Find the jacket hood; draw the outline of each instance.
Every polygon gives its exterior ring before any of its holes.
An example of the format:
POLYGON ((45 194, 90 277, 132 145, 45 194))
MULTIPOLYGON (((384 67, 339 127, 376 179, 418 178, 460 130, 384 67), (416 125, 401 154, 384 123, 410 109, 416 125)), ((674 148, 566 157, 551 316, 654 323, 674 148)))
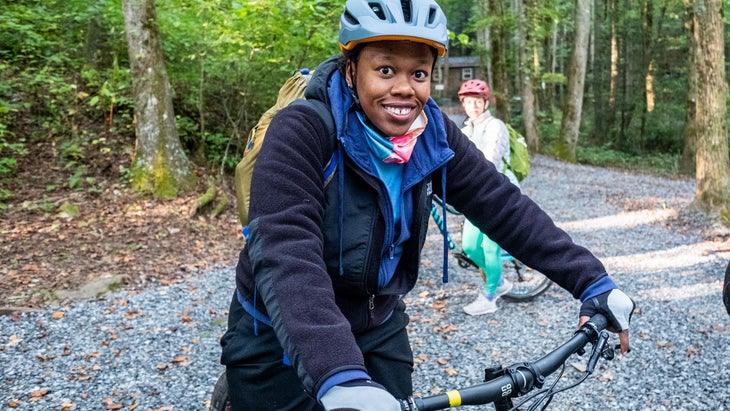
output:
POLYGON ((330 77, 337 69, 338 63, 342 56, 338 55, 326 60, 319 64, 315 70, 305 90, 304 95, 306 99, 315 99, 327 103, 329 103, 327 92, 327 85, 330 77))

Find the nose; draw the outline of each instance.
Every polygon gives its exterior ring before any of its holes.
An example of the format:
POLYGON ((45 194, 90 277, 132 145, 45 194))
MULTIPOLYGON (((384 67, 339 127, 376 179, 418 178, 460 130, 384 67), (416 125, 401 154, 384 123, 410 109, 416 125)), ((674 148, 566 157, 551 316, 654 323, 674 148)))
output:
POLYGON ((409 96, 415 94, 415 88, 411 82, 412 80, 409 76, 405 75, 401 75, 396 77, 392 89, 392 93, 396 95, 400 95, 409 96))

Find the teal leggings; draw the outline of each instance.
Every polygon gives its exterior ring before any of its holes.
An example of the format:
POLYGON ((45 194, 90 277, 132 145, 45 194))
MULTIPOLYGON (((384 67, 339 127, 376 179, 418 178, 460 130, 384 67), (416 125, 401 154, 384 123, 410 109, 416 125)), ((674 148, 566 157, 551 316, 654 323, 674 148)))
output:
POLYGON ((464 221, 461 241, 462 245, 462 251, 481 268, 485 276, 485 283, 484 290, 487 295, 494 295, 499 284, 502 273, 501 250, 499 246, 485 235, 476 227, 467 220, 464 221))

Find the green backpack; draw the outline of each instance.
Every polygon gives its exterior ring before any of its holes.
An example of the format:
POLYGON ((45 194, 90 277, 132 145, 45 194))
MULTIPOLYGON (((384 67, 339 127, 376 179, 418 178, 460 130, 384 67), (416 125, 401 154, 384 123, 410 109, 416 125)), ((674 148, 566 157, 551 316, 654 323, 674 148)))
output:
POLYGON ((511 170, 515 175, 518 181, 522 181, 530 172, 530 165, 529 154, 525 138, 520 134, 509 124, 505 123, 509 133, 510 147, 510 162, 508 163, 503 159, 505 169, 511 170))
MULTIPOLYGON (((234 179, 236 194, 237 212, 240 223, 244 226, 244 236, 247 237, 247 229, 249 214, 251 178, 257 156, 262 146, 267 129, 273 117, 283 108, 292 104, 299 104, 308 105, 316 110, 320 117, 324 120, 333 141, 335 140, 335 125, 329 107, 323 102, 313 99, 305 99, 305 90, 313 73, 306 69, 301 69, 288 78, 279 91, 276 103, 263 114, 255 126, 249 132, 247 141, 242 158, 236 167, 234 179)), ((324 170, 326 180, 330 179, 336 164, 335 155, 324 170)))

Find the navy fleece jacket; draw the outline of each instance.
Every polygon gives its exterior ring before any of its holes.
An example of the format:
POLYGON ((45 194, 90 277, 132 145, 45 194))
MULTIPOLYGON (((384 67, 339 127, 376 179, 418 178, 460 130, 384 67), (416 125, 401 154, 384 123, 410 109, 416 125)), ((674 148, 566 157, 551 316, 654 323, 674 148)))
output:
MULTIPOLYGON (((381 289, 377 287, 378 268, 383 257, 386 205, 382 184, 356 166, 345 149, 336 174, 342 184, 325 186, 322 173, 334 150, 324 124, 311 107, 296 105, 283 109, 271 122, 252 176, 250 218, 250 239, 240 254, 236 279, 238 291, 244 300, 269 317, 282 347, 308 392, 315 395, 331 376, 347 372, 356 375, 366 371, 362 354, 355 341, 353 331, 375 327, 387 317, 399 299, 415 285, 421 250, 426 234, 432 192, 444 198, 512 255, 545 274, 577 298, 586 297, 615 287, 608 277, 601 262, 586 249, 575 244, 534 202, 524 195, 502 175, 442 112, 434 111, 428 123, 440 126, 434 141, 424 142, 432 149, 414 152, 411 168, 423 166, 429 170, 446 155, 444 183, 442 166, 437 168, 413 184, 411 237, 391 284, 381 289), (335 257, 341 252, 346 279, 341 274, 335 257), (329 190, 334 190, 344 204, 335 204, 329 190), (330 238, 339 234, 337 224, 344 224, 343 238, 330 238)), ((310 87, 316 97, 327 102, 325 84, 332 70, 319 67, 310 87)))

